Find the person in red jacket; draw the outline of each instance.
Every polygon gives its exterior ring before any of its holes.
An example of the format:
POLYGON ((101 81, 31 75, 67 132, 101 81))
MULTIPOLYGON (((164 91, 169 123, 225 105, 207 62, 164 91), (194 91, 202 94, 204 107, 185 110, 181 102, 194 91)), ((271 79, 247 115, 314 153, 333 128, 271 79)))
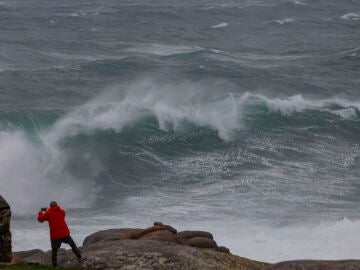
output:
POLYGON ((41 222, 48 221, 50 230, 50 235, 52 251, 52 263, 55 268, 57 265, 57 254, 58 250, 63 242, 71 246, 72 250, 75 254, 80 262, 82 261, 81 253, 70 235, 70 231, 65 220, 65 216, 66 212, 58 206, 58 204, 54 201, 50 202, 50 207, 44 214, 43 211, 39 211, 38 216, 38 221, 41 222))

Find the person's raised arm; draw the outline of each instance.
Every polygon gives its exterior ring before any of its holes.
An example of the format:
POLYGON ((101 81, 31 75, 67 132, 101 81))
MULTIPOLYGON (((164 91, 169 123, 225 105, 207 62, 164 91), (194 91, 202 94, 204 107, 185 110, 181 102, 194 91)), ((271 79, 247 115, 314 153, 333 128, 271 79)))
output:
POLYGON ((44 214, 43 211, 39 211, 38 213, 38 217, 37 218, 39 222, 43 222, 48 220, 48 212, 47 210, 44 214))

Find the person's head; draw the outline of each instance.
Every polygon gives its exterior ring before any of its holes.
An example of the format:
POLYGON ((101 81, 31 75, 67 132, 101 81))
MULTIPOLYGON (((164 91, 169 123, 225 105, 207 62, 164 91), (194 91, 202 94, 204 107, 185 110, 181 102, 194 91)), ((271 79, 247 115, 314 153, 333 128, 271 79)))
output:
POLYGON ((51 201, 50 203, 50 207, 53 207, 58 206, 57 202, 55 201, 51 201))

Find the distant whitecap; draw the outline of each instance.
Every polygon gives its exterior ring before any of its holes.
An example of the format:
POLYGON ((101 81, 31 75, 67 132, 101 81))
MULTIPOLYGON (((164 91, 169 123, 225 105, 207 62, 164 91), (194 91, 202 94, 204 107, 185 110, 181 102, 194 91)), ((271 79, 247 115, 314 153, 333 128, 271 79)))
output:
POLYGON ((228 26, 228 23, 224 22, 220 23, 211 27, 212 28, 223 28, 228 26))
POLYGON ((295 21, 295 19, 293 18, 287 18, 280 20, 276 20, 275 22, 282 25, 285 24, 290 23, 295 21))
POLYGON ((295 0, 294 3, 296 5, 306 6, 307 4, 303 2, 295 0))
POLYGON ((79 17, 79 14, 75 12, 73 13, 59 13, 58 15, 62 17, 79 17))
POLYGON ((345 20, 360 20, 360 14, 356 13, 347 13, 340 17, 340 19, 345 20))

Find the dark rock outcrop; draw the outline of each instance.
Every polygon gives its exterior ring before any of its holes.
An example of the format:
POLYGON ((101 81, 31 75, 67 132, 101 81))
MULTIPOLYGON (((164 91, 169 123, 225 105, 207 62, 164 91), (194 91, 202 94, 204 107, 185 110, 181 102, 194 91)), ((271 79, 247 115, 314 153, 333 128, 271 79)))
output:
POLYGON ((83 242, 83 246, 96 243, 103 241, 115 241, 123 239, 126 235, 134 230, 135 229, 124 228, 126 229, 114 229, 102 230, 94 233, 86 237, 83 242))
POLYGON ((10 231, 11 210, 9 205, 4 198, 0 195, 0 262, 10 262, 12 258, 11 232, 10 231))
POLYGON ((201 237, 206 238, 213 239, 213 235, 211 233, 203 231, 183 231, 176 234, 176 239, 180 241, 182 240, 189 239, 196 237, 201 237))
POLYGON ((213 249, 213 250, 226 253, 230 253, 229 249, 225 247, 219 248, 211 233, 203 231, 183 231, 178 233, 176 229, 168 225, 165 225, 160 222, 155 222, 154 226, 144 229, 137 229, 131 230, 127 233, 122 236, 122 240, 153 240, 166 242, 193 247, 209 249, 213 249))
POLYGON ((176 234, 177 232, 177 230, 172 227, 168 225, 165 225, 160 222, 154 222, 154 226, 144 229, 135 229, 131 231, 127 234, 123 236, 123 239, 141 239, 145 236, 149 234, 153 234, 155 232, 163 231, 167 231, 171 233, 172 234, 176 234))
POLYGON ((138 239, 141 240, 155 240, 159 241, 176 243, 176 241, 173 233, 167 230, 157 230, 159 231, 154 231, 146 234, 142 236, 138 239))

